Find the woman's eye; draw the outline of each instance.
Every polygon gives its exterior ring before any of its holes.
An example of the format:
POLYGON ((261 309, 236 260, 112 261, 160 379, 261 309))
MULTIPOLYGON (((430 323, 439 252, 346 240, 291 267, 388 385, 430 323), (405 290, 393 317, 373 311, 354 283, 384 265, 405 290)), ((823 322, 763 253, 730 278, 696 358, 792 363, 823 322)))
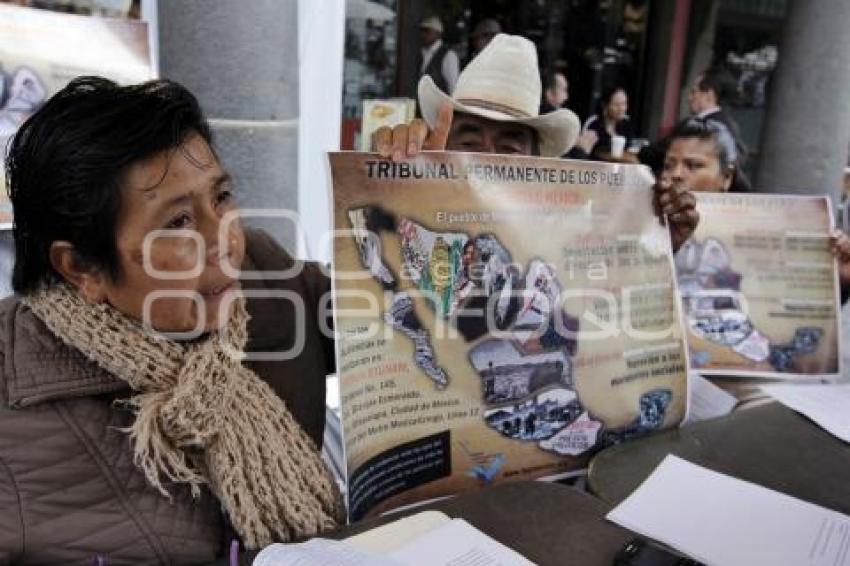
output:
POLYGON ((190 224, 192 219, 188 213, 182 213, 169 221, 166 227, 169 229, 179 229, 184 228, 190 224))
POLYGON ((217 204, 221 204, 226 203, 231 201, 233 197, 233 193, 228 190, 223 190, 216 195, 216 200, 217 204))

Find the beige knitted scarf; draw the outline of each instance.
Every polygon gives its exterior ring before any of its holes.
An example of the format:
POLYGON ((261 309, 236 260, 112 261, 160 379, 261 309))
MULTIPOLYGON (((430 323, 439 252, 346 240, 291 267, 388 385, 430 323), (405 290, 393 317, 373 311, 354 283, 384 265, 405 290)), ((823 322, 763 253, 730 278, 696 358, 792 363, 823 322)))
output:
POLYGON ((244 297, 235 301, 226 331, 216 331, 197 341, 182 343, 148 331, 139 323, 107 305, 90 305, 66 285, 53 285, 23 300, 56 336, 111 373, 127 382, 136 393, 129 401, 137 418, 127 430, 133 441, 135 462, 144 472, 149 482, 167 496, 163 480, 188 483, 194 496, 200 495, 200 486, 207 483, 224 506, 234 526, 249 548, 261 547, 277 540, 287 541, 311 535, 335 527, 344 515, 340 493, 312 442, 274 391, 240 361, 247 338, 247 314, 244 297))

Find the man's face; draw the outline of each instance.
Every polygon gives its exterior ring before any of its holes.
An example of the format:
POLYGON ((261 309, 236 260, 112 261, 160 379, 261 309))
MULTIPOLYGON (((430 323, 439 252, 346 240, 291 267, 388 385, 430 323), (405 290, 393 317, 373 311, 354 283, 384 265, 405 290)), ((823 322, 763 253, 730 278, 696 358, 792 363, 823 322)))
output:
POLYGON ((698 75, 688 92, 688 102, 690 109, 693 114, 697 114, 715 107, 716 105, 716 97, 714 91, 710 89, 704 91, 700 89, 699 84, 703 77, 698 75))
POLYGON ((712 192, 727 192, 731 183, 731 172, 727 170, 722 170, 717 153, 717 148, 714 141, 697 138, 679 138, 672 141, 666 153, 663 170, 661 177, 662 181, 686 188, 691 191, 712 192))
POLYGON ((440 38, 440 33, 430 28, 426 28, 422 27, 424 28, 420 28, 420 40, 421 44, 425 47, 429 47, 436 41, 440 38))
POLYGON ((547 102, 556 109, 562 107, 564 103, 568 100, 568 84, 564 75, 560 73, 556 73, 554 76, 554 84, 548 88, 546 92, 547 102))
POLYGON ((496 34, 492 33, 480 33, 472 38, 472 43, 474 52, 477 53, 484 49, 490 41, 494 38, 496 34))
POLYGON ((456 113, 453 119, 447 143, 447 150, 454 151, 522 155, 536 155, 535 132, 531 127, 521 124, 496 121, 468 114, 456 113))

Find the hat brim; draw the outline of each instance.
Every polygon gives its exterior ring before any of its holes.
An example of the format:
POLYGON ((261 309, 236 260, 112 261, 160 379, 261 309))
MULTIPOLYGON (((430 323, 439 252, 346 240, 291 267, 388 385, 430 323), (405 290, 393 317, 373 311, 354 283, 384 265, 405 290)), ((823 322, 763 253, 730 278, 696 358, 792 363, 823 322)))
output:
POLYGON ((431 128, 435 126, 439 107, 445 102, 449 102, 455 111, 480 116, 490 120, 528 125, 538 133, 538 138, 540 155, 544 157, 560 157, 574 146, 580 131, 580 123, 576 115, 568 109, 561 109, 535 117, 519 118, 498 111, 460 103, 439 89, 430 76, 426 75, 421 78, 418 87, 418 95, 422 116, 431 128))

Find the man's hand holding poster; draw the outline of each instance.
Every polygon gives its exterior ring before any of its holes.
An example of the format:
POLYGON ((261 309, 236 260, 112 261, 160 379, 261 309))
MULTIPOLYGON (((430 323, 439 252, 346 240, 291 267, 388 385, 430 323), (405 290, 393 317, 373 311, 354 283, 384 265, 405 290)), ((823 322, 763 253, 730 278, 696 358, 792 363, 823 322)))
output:
POLYGON ((839 375, 839 350, 838 295, 835 264, 828 245, 832 218, 828 199, 824 197, 696 193, 701 221, 692 238, 683 245, 675 257, 677 276, 683 304, 692 367, 703 374, 766 377, 822 377, 839 375))
POLYGON ((340 153, 330 155, 334 183, 336 328, 351 517, 355 520, 369 513, 502 481, 560 474, 583 468, 594 448, 679 424, 685 413, 687 360, 676 293, 669 234, 652 210, 651 175, 643 167, 481 154, 428 153, 406 163, 391 163, 366 154, 340 153))

